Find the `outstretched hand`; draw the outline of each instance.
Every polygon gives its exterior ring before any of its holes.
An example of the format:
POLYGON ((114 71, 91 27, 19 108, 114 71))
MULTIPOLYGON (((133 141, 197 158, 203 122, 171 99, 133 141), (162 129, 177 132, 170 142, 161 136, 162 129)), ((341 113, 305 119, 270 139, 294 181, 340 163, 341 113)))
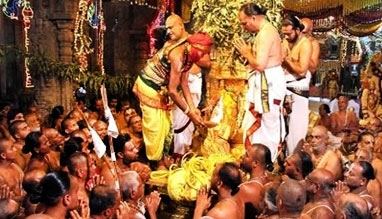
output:
POLYGON ((192 110, 188 115, 191 120, 194 124, 196 126, 204 126, 204 121, 202 117, 201 118, 201 113, 199 109, 194 109, 196 110, 192 110))
POLYGON ((148 165, 141 162, 136 161, 131 163, 130 164, 130 170, 133 170, 137 172, 141 178, 143 182, 145 182, 150 178, 151 170, 149 166, 148 165))

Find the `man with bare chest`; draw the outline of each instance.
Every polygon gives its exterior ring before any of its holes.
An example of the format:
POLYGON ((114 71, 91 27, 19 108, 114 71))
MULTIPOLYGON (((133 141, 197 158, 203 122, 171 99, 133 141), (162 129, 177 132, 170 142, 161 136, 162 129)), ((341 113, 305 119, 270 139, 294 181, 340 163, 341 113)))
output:
POLYGON ((309 86, 311 75, 308 69, 312 51, 311 42, 306 38, 302 32, 304 26, 296 16, 287 16, 282 22, 282 32, 285 38, 283 42, 285 57, 282 65, 285 70, 285 76, 287 91, 287 95, 291 96, 292 102, 291 111, 288 116, 288 128, 289 132, 286 138, 287 146, 287 151, 289 155, 293 153, 297 145, 301 140, 305 139, 308 128, 309 118, 309 103, 308 99, 309 93, 309 86))
POLYGON ((354 112, 347 109, 348 107, 348 101, 347 97, 341 95, 338 99, 338 105, 339 111, 331 114, 331 132, 338 137, 347 138, 351 138, 347 141, 357 141, 358 135, 358 120, 354 112))
POLYGON ((240 185, 240 189, 237 195, 245 204, 245 218, 254 218, 255 215, 259 215, 263 210, 264 192, 264 185, 269 184, 276 180, 272 177, 270 173, 273 169, 273 164, 271 160, 271 154, 269 149, 264 145, 259 144, 255 144, 247 149, 245 156, 241 162, 241 166, 246 172, 250 174, 250 179, 244 182, 240 185))
POLYGON ((307 204, 306 203, 302 212, 308 215, 313 219, 325 218, 330 219, 335 219, 335 210, 331 195, 331 192, 335 184, 334 178, 333 174, 329 171, 322 168, 318 168, 309 174, 305 179, 305 187, 310 201, 307 204))
POLYGON ((328 149, 327 145, 328 139, 328 133, 327 129, 323 126, 315 126, 312 131, 311 150, 307 152, 310 153, 315 168, 323 168, 331 172, 336 180, 342 179, 342 171, 341 162, 339 158, 335 152, 328 149))
POLYGON ((266 10, 253 3, 248 3, 241 7, 239 13, 239 20, 244 29, 251 33, 257 33, 255 41, 253 46, 249 45, 242 38, 235 40, 234 45, 239 52, 248 62, 248 82, 249 88, 246 97, 248 105, 243 121, 243 127, 245 134, 246 147, 257 143, 266 145, 270 149, 273 161, 275 160, 280 142, 284 140, 285 131, 281 114, 281 108, 285 95, 286 87, 283 70, 281 66, 282 58, 281 40, 277 29, 265 18, 266 10))
POLYGON ((221 164, 218 164, 215 169, 211 178, 211 189, 217 193, 218 197, 218 202, 211 208, 209 210, 206 215, 202 217, 203 213, 211 204, 211 197, 209 197, 208 191, 204 187, 199 190, 194 211, 193 219, 206 218, 223 219, 227 218, 236 219, 244 219, 244 202, 237 194, 239 191, 239 186, 241 183, 241 176, 238 168, 232 163, 225 163, 221 164))
POLYGON ((302 31, 305 35, 310 41, 312 45, 312 55, 309 63, 309 67, 308 69, 311 74, 314 74, 317 70, 320 52, 320 46, 318 40, 314 38, 312 34, 313 30, 313 22, 311 19, 307 18, 302 18, 301 21, 305 28, 302 31))
POLYGON ((3 178, 5 183, 14 194, 15 195, 14 200, 21 201, 24 195, 22 188, 22 182, 24 175, 23 171, 13 162, 16 156, 16 149, 14 146, 12 141, 8 139, 0 139, 0 178, 3 178))
POLYGON ((30 154, 26 154, 22 153, 22 149, 25 144, 25 139, 27 135, 31 132, 31 130, 25 121, 15 121, 10 124, 10 125, 9 129, 10 133, 15 140, 14 145, 17 151, 16 154, 16 158, 14 161, 23 171, 26 167, 27 163, 28 163, 30 158, 30 154))
POLYGON ((207 34, 199 33, 189 36, 184 26, 182 18, 176 14, 172 14, 166 19, 165 24, 169 39, 164 45, 147 63, 141 72, 134 84, 133 91, 139 99, 142 112, 142 131, 148 159, 158 161, 163 159, 164 155, 168 155, 172 139, 171 118, 169 111, 170 104, 170 100, 182 110, 190 119, 196 125, 205 125, 199 111, 195 106, 191 96, 187 81, 188 77, 187 73, 191 66, 209 53, 212 45, 212 39, 207 34), (182 93, 178 92, 181 87, 182 93))

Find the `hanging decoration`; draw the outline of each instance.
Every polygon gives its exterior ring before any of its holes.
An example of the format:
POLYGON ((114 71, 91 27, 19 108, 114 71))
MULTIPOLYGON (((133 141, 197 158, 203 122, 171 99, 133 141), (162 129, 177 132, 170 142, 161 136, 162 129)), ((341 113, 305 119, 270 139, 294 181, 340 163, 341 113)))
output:
POLYGON ((32 79, 30 72, 29 63, 29 56, 28 58, 30 41, 29 36, 29 30, 31 26, 31 20, 33 17, 34 12, 33 11, 29 0, 0 0, 0 7, 2 7, 3 14, 11 19, 16 20, 22 19, 24 39, 24 49, 26 54, 27 54, 24 58, 24 77, 25 83, 24 88, 32 88, 34 87, 32 79), (21 10, 21 15, 19 14, 21 10))
POLYGON ((34 51, 34 54, 26 54, 24 50, 14 46, 5 46, 0 44, 0 63, 4 60, 3 58, 5 54, 11 53, 16 54, 16 57, 22 59, 28 56, 31 70, 31 75, 35 80, 55 77, 59 80, 63 81, 64 80, 79 84, 83 84, 87 91, 92 93, 97 94, 100 88, 101 84, 105 84, 111 95, 122 96, 130 96, 132 95, 131 91, 134 80, 134 76, 128 72, 120 72, 116 73, 116 76, 108 75, 103 75, 98 71, 90 71, 80 72, 78 63, 64 63, 48 57, 43 53, 39 51, 34 51))
MULTIPOLYGON (((314 20, 319 20, 326 19, 331 16, 335 18, 338 22, 336 24, 336 28, 341 28, 341 31, 347 32, 357 36, 363 36, 368 35, 379 28, 382 24, 382 10, 381 12, 382 4, 381 0, 358 0, 354 1, 344 0, 334 0, 330 1, 322 0, 289 0, 284 2, 285 7, 284 12, 290 14, 296 15, 300 17, 308 17, 314 20)), ((321 26, 319 27, 314 26, 314 31, 320 32, 329 30, 333 28, 332 26, 326 27, 321 26)))
MULTIPOLYGON (((90 27, 97 30, 97 41, 96 39, 97 45, 94 46, 97 48, 96 53, 96 58, 97 64, 101 73, 101 74, 105 74, 103 62, 104 60, 103 56, 104 48, 104 34, 106 30, 106 24, 105 24, 103 11, 102 0, 95 0, 91 1, 88 1, 88 7, 82 9, 86 10, 86 19, 89 23, 90 27)), ((85 66, 87 63, 83 63, 85 68, 85 66)), ((84 23, 81 24, 84 25, 84 23)))
POLYGON ((317 19, 313 20, 314 31, 317 32, 326 32, 338 27, 339 17, 329 16, 329 17, 317 19))
POLYGON ((106 30, 106 25, 104 19, 102 4, 102 0, 99 0, 99 12, 97 16, 98 22, 99 20, 98 27, 98 43, 97 58, 97 62, 100 69, 101 74, 104 75, 105 75, 104 62, 104 56, 103 58, 104 50, 104 34, 106 30))
POLYGON ((97 2, 93 2, 89 4, 87 12, 87 19, 88 21, 90 26, 95 29, 98 28, 99 23, 98 10, 97 6, 97 2))
POLYGON ((102 75, 105 74, 104 65, 104 59, 103 55, 104 51, 104 34, 106 30, 106 26, 103 13, 102 0, 80 0, 79 5, 79 9, 77 13, 74 32, 74 53, 79 63, 81 72, 86 72, 88 67, 88 59, 87 55, 91 54, 95 50, 91 47, 92 39, 84 32, 85 26, 85 22, 89 23, 90 27, 97 30, 97 45, 95 45, 97 53, 96 55, 97 59, 97 64, 102 75))
MULTIPOLYGON (((148 7, 153 9, 157 9, 161 7, 157 5, 160 5, 160 3, 157 3, 157 0, 113 0, 114 2, 118 1, 119 2, 125 2, 131 5, 135 5, 148 7)), ((162 0, 158 0, 161 1, 162 1, 162 0)), ((165 1, 167 0, 164 0, 165 1)))
POLYGON ((150 26, 148 27, 147 32, 148 35, 150 39, 149 40, 149 46, 150 48, 149 57, 151 57, 155 54, 156 50, 155 46, 157 41, 159 40, 157 37, 155 32, 157 28, 161 27, 160 26, 164 21, 166 12, 170 5, 170 0, 163 0, 162 4, 159 9, 159 10, 156 15, 150 26))
MULTIPOLYGON (((28 31, 29 31, 31 24, 31 20, 33 17, 34 12, 33 11, 31 7, 30 2, 26 0, 25 0, 23 1, 22 2, 22 13, 24 28, 24 46, 26 54, 29 54, 29 47, 30 43, 28 31)), ((30 72, 29 63, 29 57, 26 56, 24 59, 24 66, 25 84, 25 88, 32 88, 34 87, 32 79, 30 72)))
POLYGON ((378 9, 382 6, 382 2, 379 0, 361 0, 353 1, 345 0, 341 0, 341 2, 343 6, 343 14, 344 16, 352 14, 356 12, 360 12, 364 9, 368 10, 371 9, 378 9))
POLYGON ((344 28, 343 32, 347 33, 347 34, 361 37, 368 36, 372 34, 382 27, 382 22, 374 22, 376 23, 366 24, 360 24, 352 26, 348 28, 344 28))
POLYGON ((185 23, 189 23, 191 20, 191 11, 193 0, 182 0, 181 3, 181 15, 184 22, 185 23))
POLYGON ((314 16, 315 18, 321 15, 321 14, 325 14, 328 11, 336 11, 340 9, 342 12, 342 7, 341 0, 333 0, 329 1, 321 0, 293 0, 289 1, 283 1, 285 7, 285 11, 289 14, 289 13, 301 17, 307 16, 308 17, 312 17, 314 16))
POLYGON ((76 58, 80 66, 80 70, 81 72, 85 72, 87 70, 88 66, 88 60, 87 55, 93 52, 93 50, 91 47, 91 43, 92 41, 90 37, 84 33, 84 28, 86 20, 87 22, 88 8, 90 4, 91 6, 92 1, 90 0, 80 0, 79 3, 79 8, 76 17, 74 31, 74 55, 76 58))
POLYGON ((175 9, 175 0, 169 0, 169 11, 172 13, 174 13, 175 9))
POLYGON ((2 10, 5 16, 6 16, 11 19, 17 20, 19 19, 19 15, 21 0, 2 0, 4 1, 0 1, 0 6, 2 6, 2 10))

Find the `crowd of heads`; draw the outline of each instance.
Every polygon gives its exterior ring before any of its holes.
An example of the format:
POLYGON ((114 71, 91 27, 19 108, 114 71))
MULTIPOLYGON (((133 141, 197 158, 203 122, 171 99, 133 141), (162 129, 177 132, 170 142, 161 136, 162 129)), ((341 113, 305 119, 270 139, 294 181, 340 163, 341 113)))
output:
MULTIPOLYGON (((128 101, 120 101, 115 98, 110 99, 109 107, 117 110, 113 116, 120 130, 125 130, 111 143, 107 132, 108 122, 104 117, 104 107, 100 99, 94 100, 94 106, 86 107, 85 100, 81 98, 75 105, 73 110, 66 112, 63 106, 53 106, 51 113, 44 118, 40 114, 36 107, 30 107, 37 110, 24 114, 10 104, 9 109, 2 109, 2 117, 6 122, 1 122, 0 143, 0 204, 5 210, 0 213, 0 218, 45 218, 42 214, 59 218, 68 217, 74 218, 84 211, 90 213, 81 216, 87 218, 91 215, 103 218, 127 218, 129 208, 127 202, 133 198, 137 201, 144 197, 144 183, 148 179, 150 167, 143 148, 141 117, 138 113, 138 109, 133 108, 128 101), (90 129, 94 129, 107 148, 108 153, 102 158, 98 157, 94 150, 94 144, 90 129), (117 164, 110 163, 111 147, 116 149, 118 160, 117 164), (147 168, 141 176, 141 168, 147 168), (119 192, 119 186, 123 192, 119 192)), ((148 208, 156 210, 159 203, 148 208)), ((157 194, 156 199, 160 200, 157 194)))

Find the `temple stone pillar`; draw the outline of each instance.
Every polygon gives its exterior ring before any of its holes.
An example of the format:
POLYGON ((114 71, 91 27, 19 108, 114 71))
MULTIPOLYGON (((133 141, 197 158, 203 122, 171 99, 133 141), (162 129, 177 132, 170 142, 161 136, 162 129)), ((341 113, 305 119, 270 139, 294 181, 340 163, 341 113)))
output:
MULTIPOLYGON (((76 16, 78 0, 65 1, 59 0, 49 0, 46 4, 48 11, 48 16, 49 21, 53 23, 56 28, 55 35, 58 49, 57 52, 57 58, 60 62, 67 63, 73 63, 73 54, 72 47, 74 39, 73 31, 74 29, 74 23, 76 16)), ((62 80, 54 79, 56 81, 52 83, 49 86, 56 85, 56 87, 50 87, 53 89, 57 89, 56 96, 56 105, 62 105, 68 111, 72 110, 73 96, 73 84, 66 80, 62 80)))
MULTIPOLYGON (((58 29, 57 38, 59 50, 59 61, 66 63, 73 63, 73 54, 72 47, 74 39, 73 31, 74 29, 73 20, 57 20, 56 23, 58 29)), ((60 93, 60 101, 65 108, 66 109, 70 110, 72 106, 73 99, 72 90, 73 92, 73 87, 71 83, 67 81, 63 81, 59 81, 61 90, 60 93)))
MULTIPOLYGON (((31 44, 30 51, 37 55, 41 53, 47 58, 56 60, 65 63, 73 63, 72 50, 74 22, 76 15, 78 0, 72 0, 68 1, 60 0, 31 0, 31 4, 33 8, 34 12, 33 22, 29 31, 29 35, 31 44)), ((52 108, 57 105, 62 105, 68 111, 72 109, 73 96, 72 93, 73 87, 72 83, 53 77, 44 77, 35 78, 35 88, 31 89, 24 89, 23 93, 34 97, 35 102, 41 114, 45 116, 50 113, 52 108)), ((23 100, 24 104, 30 104, 30 100, 23 100)))
POLYGON ((74 39, 73 31, 74 27, 73 23, 70 20, 70 22, 62 20, 57 20, 56 23, 58 30, 57 38, 59 47, 59 60, 62 62, 67 63, 71 63, 73 60, 73 56, 72 47, 74 39))

